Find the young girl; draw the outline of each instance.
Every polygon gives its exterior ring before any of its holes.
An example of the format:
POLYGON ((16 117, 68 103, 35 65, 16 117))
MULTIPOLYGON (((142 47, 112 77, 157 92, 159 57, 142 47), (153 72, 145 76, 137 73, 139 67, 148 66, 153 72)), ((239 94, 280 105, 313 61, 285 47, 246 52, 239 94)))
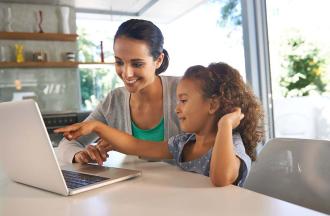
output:
POLYGON ((179 83, 177 90, 177 100, 176 113, 179 119, 181 130, 187 133, 171 137, 168 141, 160 142, 142 141, 97 121, 87 121, 56 130, 56 132, 63 132, 64 136, 71 140, 90 133, 95 132, 106 142, 97 144, 97 148, 104 154, 108 151, 113 150, 128 154, 161 159, 175 159, 176 165, 184 170, 199 173, 209 177, 215 186, 224 186, 230 184, 242 185, 249 172, 251 161, 255 159, 255 149, 257 144, 263 136, 263 129, 262 125, 263 115, 260 104, 250 89, 245 84, 238 71, 224 63, 210 64, 207 68, 200 66, 193 66, 188 69, 179 83))

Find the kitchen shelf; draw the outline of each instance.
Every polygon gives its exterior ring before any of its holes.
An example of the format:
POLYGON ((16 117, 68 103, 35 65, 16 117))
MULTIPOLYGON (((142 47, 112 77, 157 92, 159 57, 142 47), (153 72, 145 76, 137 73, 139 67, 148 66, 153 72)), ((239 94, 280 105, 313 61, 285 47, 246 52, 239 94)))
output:
POLYGON ((12 62, 0 62, 0 68, 77 68, 79 63, 77 62, 24 62, 20 63, 12 62))
POLYGON ((111 62, 103 62, 105 63, 99 62, 71 62, 67 61, 69 62, 24 62, 20 63, 14 62, 0 62, 0 68, 77 68, 78 66, 79 65, 84 68, 85 67, 89 68, 95 66, 97 67, 102 66, 112 65, 115 63, 111 62))
POLYGON ((102 64, 106 65, 109 64, 110 65, 115 63, 113 62, 79 62, 79 65, 94 65, 92 64, 100 65, 104 65, 102 64))
POLYGON ((114 62, 79 62, 79 68, 93 69, 102 68, 109 68, 109 66, 114 65, 114 62))
POLYGON ((41 33, 21 32, 0 32, 0 39, 15 40, 37 40, 56 41, 76 41, 78 36, 77 34, 71 34, 51 33, 41 33))

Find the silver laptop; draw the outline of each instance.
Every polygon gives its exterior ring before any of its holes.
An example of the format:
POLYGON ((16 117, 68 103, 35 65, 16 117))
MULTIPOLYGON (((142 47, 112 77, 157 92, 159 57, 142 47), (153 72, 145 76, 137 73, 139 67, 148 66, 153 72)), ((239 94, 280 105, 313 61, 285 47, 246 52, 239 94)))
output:
POLYGON ((0 165, 10 179, 14 181, 56 193, 67 196, 121 181, 141 175, 140 171, 117 168, 112 168, 89 164, 84 165, 80 164, 72 164, 62 167, 60 167, 58 162, 37 104, 34 100, 29 99, 20 101, 0 103, 0 165))

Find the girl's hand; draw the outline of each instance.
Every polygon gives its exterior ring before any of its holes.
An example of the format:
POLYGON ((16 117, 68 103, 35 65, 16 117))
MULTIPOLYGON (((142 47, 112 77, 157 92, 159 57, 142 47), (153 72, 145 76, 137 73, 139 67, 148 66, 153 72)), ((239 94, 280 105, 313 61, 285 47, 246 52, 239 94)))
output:
POLYGON ((74 162, 84 164, 92 162, 96 162, 100 165, 102 165, 104 161, 106 161, 108 156, 109 155, 105 152, 100 152, 98 148, 94 145, 89 145, 82 151, 77 152, 74 157, 74 162))
POLYGON ((244 118, 244 114, 242 113, 240 108, 236 107, 233 112, 229 113, 225 115, 219 120, 218 124, 218 128, 219 128, 225 125, 228 125, 232 127, 232 129, 234 129, 239 125, 241 120, 244 118))
POLYGON ((63 133, 64 137, 69 140, 71 140, 79 138, 81 136, 87 135, 93 132, 97 126, 98 124, 102 124, 102 123, 98 121, 93 120, 91 121, 86 121, 61 128, 54 130, 55 133, 63 133))

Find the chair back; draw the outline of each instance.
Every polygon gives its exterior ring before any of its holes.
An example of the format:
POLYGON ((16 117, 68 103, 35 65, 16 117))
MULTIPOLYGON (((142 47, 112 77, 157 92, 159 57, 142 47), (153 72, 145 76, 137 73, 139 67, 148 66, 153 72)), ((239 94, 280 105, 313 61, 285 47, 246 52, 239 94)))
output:
POLYGON ((260 152, 256 161, 252 164, 251 171, 245 182, 244 187, 253 191, 286 201, 325 213, 330 214, 330 141, 319 140, 284 138, 276 138, 267 142, 260 152))

